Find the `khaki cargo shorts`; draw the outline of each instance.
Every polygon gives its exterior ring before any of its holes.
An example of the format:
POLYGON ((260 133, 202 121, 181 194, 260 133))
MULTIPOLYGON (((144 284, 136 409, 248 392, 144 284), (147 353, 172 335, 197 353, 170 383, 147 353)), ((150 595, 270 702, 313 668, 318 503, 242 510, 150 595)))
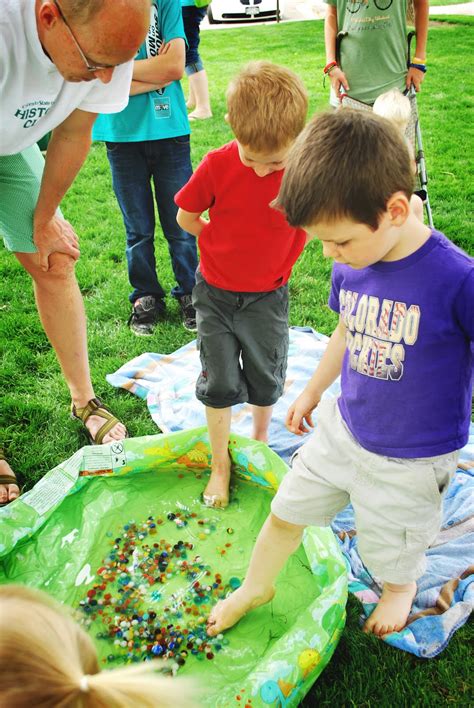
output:
POLYGON ((414 581, 424 573, 426 565, 425 552, 438 534, 441 522, 442 495, 447 488, 457 466, 458 451, 435 457, 410 459, 387 457, 370 452, 361 447, 349 431, 340 414, 336 398, 322 400, 317 409, 317 429, 292 459, 292 467, 283 480, 271 506, 274 516, 293 524, 324 526, 329 525, 334 516, 350 502, 354 507, 359 553, 371 574, 387 582, 402 584, 414 581))

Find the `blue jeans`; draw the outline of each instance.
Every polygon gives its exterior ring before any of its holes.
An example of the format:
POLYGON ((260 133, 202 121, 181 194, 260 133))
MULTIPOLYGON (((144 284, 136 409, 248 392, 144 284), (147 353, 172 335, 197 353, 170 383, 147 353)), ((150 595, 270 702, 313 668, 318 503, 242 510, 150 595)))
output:
POLYGON ((148 141, 119 143, 106 142, 107 153, 112 173, 113 188, 123 215, 127 241, 126 252, 130 285, 134 288, 130 296, 131 303, 145 295, 151 295, 162 300, 166 294, 157 277, 154 245, 155 217, 152 186, 153 182, 160 223, 167 242, 177 286, 172 289, 171 295, 177 298, 191 293, 195 283, 195 273, 198 261, 197 256, 196 238, 180 228, 176 221, 177 207, 174 201, 175 195, 192 175, 189 134, 179 137, 148 141))
POLYGON ((200 8, 193 6, 182 6, 183 25, 187 43, 185 62, 187 75, 203 70, 204 67, 198 51, 200 40, 200 24, 207 12, 207 6, 200 8))

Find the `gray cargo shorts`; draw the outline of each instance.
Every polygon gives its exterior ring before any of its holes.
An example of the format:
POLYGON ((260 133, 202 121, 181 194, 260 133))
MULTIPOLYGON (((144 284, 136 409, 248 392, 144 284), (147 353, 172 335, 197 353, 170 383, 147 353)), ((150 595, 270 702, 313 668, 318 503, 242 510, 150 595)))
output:
POLYGON ((259 406, 273 405, 282 395, 286 374, 289 336, 288 331, 288 285, 269 292, 242 293, 225 290, 209 285, 198 271, 196 278, 196 284, 193 290, 193 302, 197 316, 198 342, 202 369, 196 384, 196 396, 204 405, 214 408, 223 408, 246 402, 259 406))

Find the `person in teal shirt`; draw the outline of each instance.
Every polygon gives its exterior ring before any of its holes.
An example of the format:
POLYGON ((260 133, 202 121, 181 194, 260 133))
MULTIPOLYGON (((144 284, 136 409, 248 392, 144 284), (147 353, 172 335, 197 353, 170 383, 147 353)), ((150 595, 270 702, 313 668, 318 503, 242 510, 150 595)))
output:
POLYGON ((129 322, 130 327, 136 335, 151 335, 157 323, 166 316, 165 291, 159 281, 156 269, 155 248, 155 221, 153 188, 162 229, 167 242, 176 283, 170 294, 179 301, 184 326, 190 330, 195 331, 195 314, 191 299, 197 265, 196 239, 179 227, 176 221, 177 208, 173 197, 192 175, 190 152, 190 132, 185 101, 180 82, 185 67, 185 40, 180 3, 175 0, 152 0, 149 32, 135 59, 129 105, 119 113, 99 116, 93 129, 93 139, 105 142, 112 174, 113 188, 123 215, 126 232, 126 251, 129 279, 133 289, 129 297, 133 307, 129 322))

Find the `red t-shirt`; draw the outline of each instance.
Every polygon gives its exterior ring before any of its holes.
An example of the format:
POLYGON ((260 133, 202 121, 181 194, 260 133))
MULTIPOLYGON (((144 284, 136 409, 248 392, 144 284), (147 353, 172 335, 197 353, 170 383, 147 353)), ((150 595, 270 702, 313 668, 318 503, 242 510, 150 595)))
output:
POLYGON ((209 209, 210 222, 202 231, 198 240, 200 252, 200 270, 206 282, 215 287, 238 292, 262 292, 274 290, 288 282, 293 266, 304 247, 306 238, 304 230, 290 227, 282 214, 269 206, 278 194, 283 174, 283 169, 260 178, 252 168, 244 166, 239 158, 237 142, 233 141, 207 154, 189 181, 176 195, 174 202, 185 211, 197 213, 209 209))

